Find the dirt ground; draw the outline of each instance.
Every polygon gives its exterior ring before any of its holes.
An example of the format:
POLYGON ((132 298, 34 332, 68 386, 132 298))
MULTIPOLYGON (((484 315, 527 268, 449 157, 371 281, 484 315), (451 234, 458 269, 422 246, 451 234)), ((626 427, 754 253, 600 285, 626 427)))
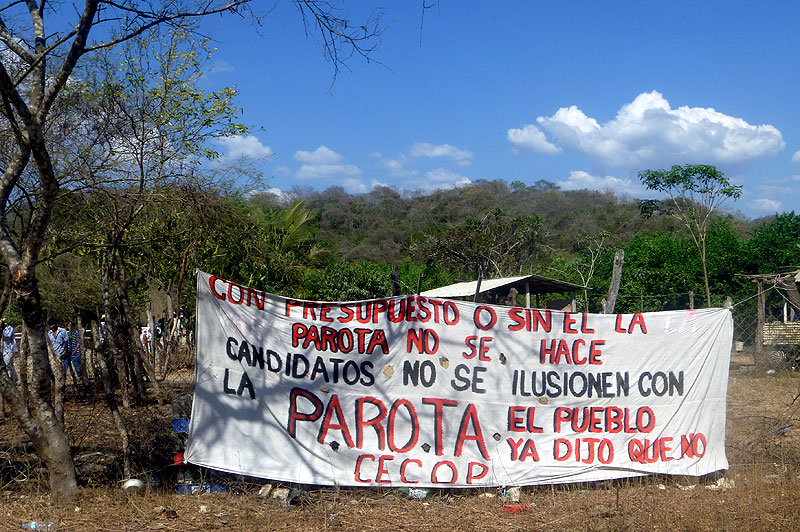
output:
MULTIPOLYGON (((127 498, 119 488, 118 436, 99 393, 93 401, 69 401, 67 421, 83 487, 78 505, 49 506, 42 468, 13 421, 0 424, 0 531, 20 529, 21 523, 34 520, 56 522, 59 531, 219 530, 254 531, 375 531, 479 530, 500 531, 641 531, 800 530, 800 385, 800 374, 791 372, 763 373, 747 365, 733 364, 729 378, 726 443, 730 469, 720 478, 697 479, 654 477, 581 485, 523 488, 519 503, 523 511, 507 513, 495 490, 432 491, 426 500, 413 500, 392 490, 317 489, 310 491, 305 502, 285 507, 275 498, 258 496, 259 484, 245 482, 229 484, 227 494, 174 495, 174 468, 169 465, 178 442, 168 429, 172 414, 170 406, 145 405, 127 412, 132 430, 134 471, 144 472, 156 487, 127 498)), ((188 389, 189 380, 183 376, 168 382, 167 394, 171 397, 188 389)))

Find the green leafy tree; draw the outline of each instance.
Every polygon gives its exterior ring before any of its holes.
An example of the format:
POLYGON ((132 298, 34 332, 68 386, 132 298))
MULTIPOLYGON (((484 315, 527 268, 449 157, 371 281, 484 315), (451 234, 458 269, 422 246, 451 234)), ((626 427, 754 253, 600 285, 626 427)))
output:
POLYGON ((762 223, 753 230, 747 246, 752 268, 751 273, 777 273, 800 268, 800 216, 793 211, 776 215, 773 219, 762 223))
MULTIPOLYGON (((693 243, 687 238, 676 238, 669 232, 654 233, 641 233, 635 236, 632 241, 625 246, 625 263, 617 303, 618 311, 629 312, 636 312, 686 308, 688 292, 702 286, 702 269, 693 243)), ((610 262, 604 265, 610 278, 611 266, 610 262)))
POLYGON ((647 170, 639 173, 639 178, 648 189, 666 194, 667 201, 644 200, 640 204, 642 215, 649 216, 659 210, 670 214, 679 219, 688 231, 699 253, 703 274, 707 305, 711 307, 711 295, 709 285, 707 265, 707 234, 714 212, 728 199, 738 199, 742 192, 742 187, 731 183, 722 173, 713 166, 707 165, 689 165, 681 166, 677 165, 668 170, 647 170))
POLYGON ((747 245, 751 266, 751 273, 781 274, 775 281, 777 287, 781 290, 796 312, 800 314, 800 295, 797 278, 800 277, 800 216, 791 211, 777 215, 773 220, 763 223, 754 230, 752 236, 747 245))
POLYGON ((391 285, 390 278, 385 269, 379 265, 367 262, 359 262, 335 261, 324 270, 309 279, 310 288, 309 295, 315 299, 330 301, 349 301, 370 299, 391 296, 391 285))

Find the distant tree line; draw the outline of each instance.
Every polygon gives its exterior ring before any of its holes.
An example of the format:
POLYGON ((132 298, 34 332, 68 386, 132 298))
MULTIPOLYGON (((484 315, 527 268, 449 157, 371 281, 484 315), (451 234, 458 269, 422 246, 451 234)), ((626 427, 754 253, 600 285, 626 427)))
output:
MULTIPOLYGON (((497 179, 458 189, 405 193, 381 186, 369 193, 352 195, 337 187, 322 191, 294 192, 293 202, 285 203, 270 195, 248 195, 220 188, 163 188, 155 195, 165 200, 149 204, 127 228, 128 236, 119 243, 131 300, 141 311, 148 287, 166 289, 177 304, 192 306, 194 294, 195 267, 273 293, 311 299, 352 300, 391 295, 391 271, 398 272, 404 293, 463 280, 535 273, 587 286, 586 294, 578 294, 581 307, 597 313, 610 281, 614 252, 621 247, 626 254, 617 307, 620 312, 687 308, 689 292, 697 293, 696 307, 705 306, 703 269, 695 244, 687 230, 666 213, 642 218, 636 201, 605 192, 559 190, 554 186, 512 187, 497 179)), ((732 211, 714 215, 707 232, 707 266, 712 305, 719 307, 727 296, 742 300, 753 294, 752 284, 736 274, 779 272, 800 265, 800 216, 790 212, 752 221, 732 211)), ((75 244, 43 265, 41 276, 43 300, 49 311, 65 319, 76 309, 90 313, 102 305, 102 254, 97 253, 98 245, 91 240, 75 244)), ((87 220, 74 205, 86 204, 96 211, 112 199, 94 193, 76 192, 63 210, 58 209, 55 223, 62 246, 64 234, 86 234, 87 220)), ((106 225, 94 221, 100 234, 106 225)))

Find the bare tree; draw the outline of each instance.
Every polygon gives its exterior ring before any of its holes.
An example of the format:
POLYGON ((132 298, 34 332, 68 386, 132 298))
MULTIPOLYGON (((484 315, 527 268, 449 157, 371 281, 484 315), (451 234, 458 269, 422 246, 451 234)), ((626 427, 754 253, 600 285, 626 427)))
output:
MULTIPOLYGON (((574 272, 580 278, 580 282, 583 287, 584 307, 584 312, 589 312, 588 291, 588 286, 596 271, 600 259, 607 249, 605 241, 611 236, 606 230, 595 234, 586 235, 579 238, 576 243, 578 254, 573 260, 566 264, 566 268, 574 272)), ((558 271, 562 274, 568 276, 567 271, 558 271)))

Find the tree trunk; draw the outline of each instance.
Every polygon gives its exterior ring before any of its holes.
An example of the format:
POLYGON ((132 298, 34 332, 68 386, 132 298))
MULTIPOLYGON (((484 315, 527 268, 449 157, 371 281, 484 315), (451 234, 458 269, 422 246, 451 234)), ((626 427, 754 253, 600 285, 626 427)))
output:
POLYGON ((129 314, 129 307, 125 293, 124 288, 120 286, 120 280, 116 279, 116 293, 120 311, 119 316, 119 326, 117 330, 117 334, 122 347, 121 351, 125 361, 129 367, 127 372, 131 378, 133 397, 136 402, 140 402, 146 395, 143 373, 144 372, 141 361, 143 352, 137 328, 133 322, 129 314))
POLYGON ((59 421, 50 398, 51 394, 51 368, 48 357, 45 321, 36 279, 31 272, 29 279, 16 280, 15 288, 23 322, 23 328, 28 337, 29 362, 28 367, 28 401, 34 423, 25 419, 22 401, 16 401, 15 408, 18 421, 31 439, 38 454, 47 466, 50 484, 51 498, 57 501, 73 501, 77 498, 78 490, 74 464, 63 423, 59 421))
POLYGON ((127 367, 124 360, 123 344, 117 334, 111 310, 110 281, 111 282, 113 264, 111 258, 104 256, 103 273, 102 283, 104 311, 106 316, 106 341, 109 347, 113 352, 113 356, 117 372, 117 378, 121 389, 123 407, 127 409, 131 407, 131 397, 128 384, 129 378, 127 367))
POLYGON ((706 247, 705 238, 702 239, 701 254, 701 260, 703 269, 705 292, 706 290, 707 304, 707 308, 711 308, 711 297, 709 284, 708 277, 706 255, 706 247))
POLYGON ((23 329, 22 335, 20 340, 19 351, 16 355, 19 357, 18 366, 19 370, 17 373, 19 381, 19 388, 23 397, 28 397, 28 381, 27 372, 29 356, 28 341, 27 335, 23 329))
POLYGON ((151 333, 149 338, 147 347, 146 358, 152 362, 155 368, 157 368, 159 361, 157 360, 156 347, 156 331, 154 318, 153 318, 151 301, 148 301, 146 309, 147 315, 147 325, 151 333))
POLYGON ((63 425, 64 419, 64 401, 67 378, 63 363, 55 353, 49 341, 48 340, 46 347, 52 373, 54 386, 52 390, 52 399, 56 416, 63 425))
POLYGON ((162 379, 166 377, 168 370, 168 362, 173 351, 177 349, 178 345, 178 320, 174 309, 172 292, 167 292, 167 307, 164 318, 165 329, 163 333, 162 340, 163 345, 162 348, 162 379))
POLYGON ((127 296, 128 283, 123 271, 121 268, 117 270, 118 276, 118 299, 123 309, 129 332, 133 341, 132 352, 137 379, 140 384, 142 395, 145 393, 143 376, 141 373, 142 368, 146 372, 156 394, 156 397, 159 405, 164 404, 165 398, 152 366, 149 361, 140 342, 133 335, 135 328, 130 311, 130 307, 127 296))
POLYGON ((121 445, 123 457, 123 471, 125 479, 131 478, 129 436, 124 420, 121 416, 115 396, 106 358, 109 346, 108 339, 101 340, 98 325, 92 322, 92 331, 94 339, 94 350, 96 354, 96 358, 104 386, 106 399, 107 404, 111 412, 120 435, 121 445))

